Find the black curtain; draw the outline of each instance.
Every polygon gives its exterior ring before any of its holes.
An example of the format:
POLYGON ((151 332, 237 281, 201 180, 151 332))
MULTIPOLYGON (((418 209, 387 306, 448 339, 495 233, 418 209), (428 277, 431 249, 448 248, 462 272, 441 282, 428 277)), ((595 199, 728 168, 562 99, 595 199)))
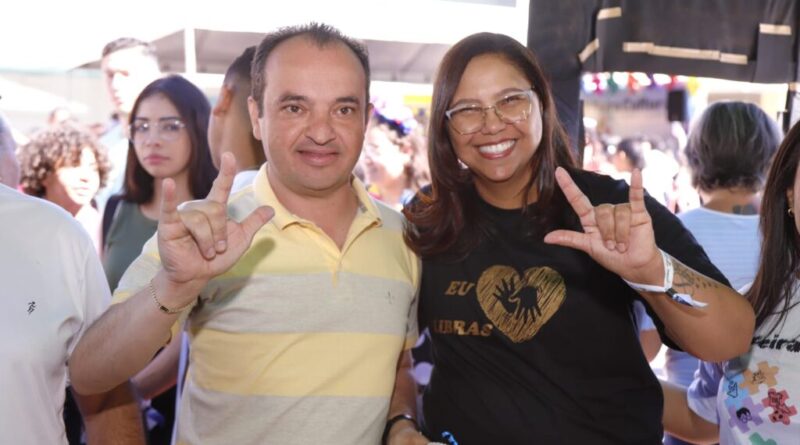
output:
MULTIPOLYGON (((622 71, 657 72, 767 83, 799 82, 798 57, 798 29, 800 8, 795 0, 530 0, 528 46, 536 53, 551 79, 560 117, 577 147, 580 119, 579 89, 581 72, 622 71)), ((789 110, 791 116, 799 110, 789 110)))

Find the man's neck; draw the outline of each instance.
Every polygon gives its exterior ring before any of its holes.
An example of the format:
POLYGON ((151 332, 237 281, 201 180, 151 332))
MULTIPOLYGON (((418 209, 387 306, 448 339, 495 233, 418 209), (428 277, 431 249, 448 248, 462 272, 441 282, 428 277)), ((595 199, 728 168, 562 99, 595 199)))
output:
POLYGON ((225 129, 221 143, 225 150, 230 152, 235 156, 237 167, 237 173, 242 171, 254 169, 260 167, 260 162, 256 159, 255 150, 259 150, 263 152, 263 147, 252 147, 252 139, 250 135, 252 131, 248 120, 247 125, 236 125, 237 120, 237 116, 231 116, 229 121, 231 125, 225 129))
POLYGON ((280 202, 288 211, 297 216, 312 222, 325 232, 337 245, 341 250, 343 246, 359 205, 357 196, 350 183, 344 184, 329 191, 317 193, 299 193, 290 189, 268 175, 268 179, 275 195, 280 202))
POLYGON ((223 141, 224 147, 229 148, 227 151, 229 151, 235 156, 236 162, 237 173, 248 170, 256 169, 260 167, 259 163, 253 154, 249 139, 233 137, 227 141, 223 141))

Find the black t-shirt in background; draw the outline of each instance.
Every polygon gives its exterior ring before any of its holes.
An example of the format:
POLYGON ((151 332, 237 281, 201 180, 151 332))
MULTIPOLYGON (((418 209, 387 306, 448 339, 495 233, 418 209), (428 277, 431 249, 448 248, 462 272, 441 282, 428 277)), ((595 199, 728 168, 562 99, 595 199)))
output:
MULTIPOLYGON (((658 444, 662 438, 662 393, 639 344, 638 331, 633 320, 632 301, 641 298, 618 277, 578 250, 544 244, 542 234, 524 240, 526 219, 519 210, 501 210, 482 202, 482 209, 493 222, 496 234, 459 262, 437 257, 424 259, 420 301, 420 322, 429 328, 432 337, 434 370, 423 399, 424 428, 430 439, 460 445, 517 444, 658 444)), ((658 246, 698 272, 727 284, 721 273, 711 264, 702 249, 674 215, 648 196, 645 203, 652 217, 658 246)), ((572 173, 574 180, 594 204, 628 202, 628 185, 604 176, 580 171, 572 173)), ((662 322, 648 309, 665 342, 673 344, 664 334, 662 322)))

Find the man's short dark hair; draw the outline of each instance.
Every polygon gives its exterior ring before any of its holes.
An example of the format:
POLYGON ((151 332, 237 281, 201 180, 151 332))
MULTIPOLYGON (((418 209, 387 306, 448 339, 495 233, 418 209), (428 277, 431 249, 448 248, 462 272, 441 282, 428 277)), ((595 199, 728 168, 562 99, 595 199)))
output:
POLYGON ((251 74, 252 64, 256 50, 256 46, 250 46, 243 51, 231 64, 226 71, 224 78, 224 83, 235 82, 245 82, 250 83, 251 79, 251 74))
POLYGON ((105 45, 102 51, 102 56, 103 58, 115 52, 125 49, 140 47, 144 55, 157 59, 155 46, 148 42, 138 39, 130 37, 121 37, 110 42, 105 45))
POLYGON ((755 104, 737 101, 714 103, 708 107, 691 129, 686 149, 686 155, 691 170, 692 184, 706 191, 741 187, 751 190, 758 190, 763 184, 773 156, 776 152, 782 136, 777 124, 760 108, 755 104))
POLYGON ((279 44, 291 38, 299 36, 307 37, 320 48, 333 43, 341 43, 347 46, 358 59, 364 71, 366 87, 366 99, 369 104, 370 71, 368 53, 365 46, 354 39, 346 36, 337 29, 329 25, 311 22, 310 24, 282 28, 275 32, 266 35, 256 50, 251 72, 252 84, 252 90, 251 95, 258 105, 259 116, 263 116, 263 96, 266 83, 265 67, 268 57, 279 44))

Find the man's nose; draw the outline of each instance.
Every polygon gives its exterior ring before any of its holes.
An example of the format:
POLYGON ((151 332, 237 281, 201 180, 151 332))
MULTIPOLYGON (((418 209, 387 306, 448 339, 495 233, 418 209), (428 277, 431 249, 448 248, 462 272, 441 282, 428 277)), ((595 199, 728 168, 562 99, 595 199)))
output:
POLYGON ((306 136, 318 145, 325 145, 335 139, 335 132, 331 122, 331 116, 327 113, 316 114, 312 113, 311 120, 306 131, 306 136))

